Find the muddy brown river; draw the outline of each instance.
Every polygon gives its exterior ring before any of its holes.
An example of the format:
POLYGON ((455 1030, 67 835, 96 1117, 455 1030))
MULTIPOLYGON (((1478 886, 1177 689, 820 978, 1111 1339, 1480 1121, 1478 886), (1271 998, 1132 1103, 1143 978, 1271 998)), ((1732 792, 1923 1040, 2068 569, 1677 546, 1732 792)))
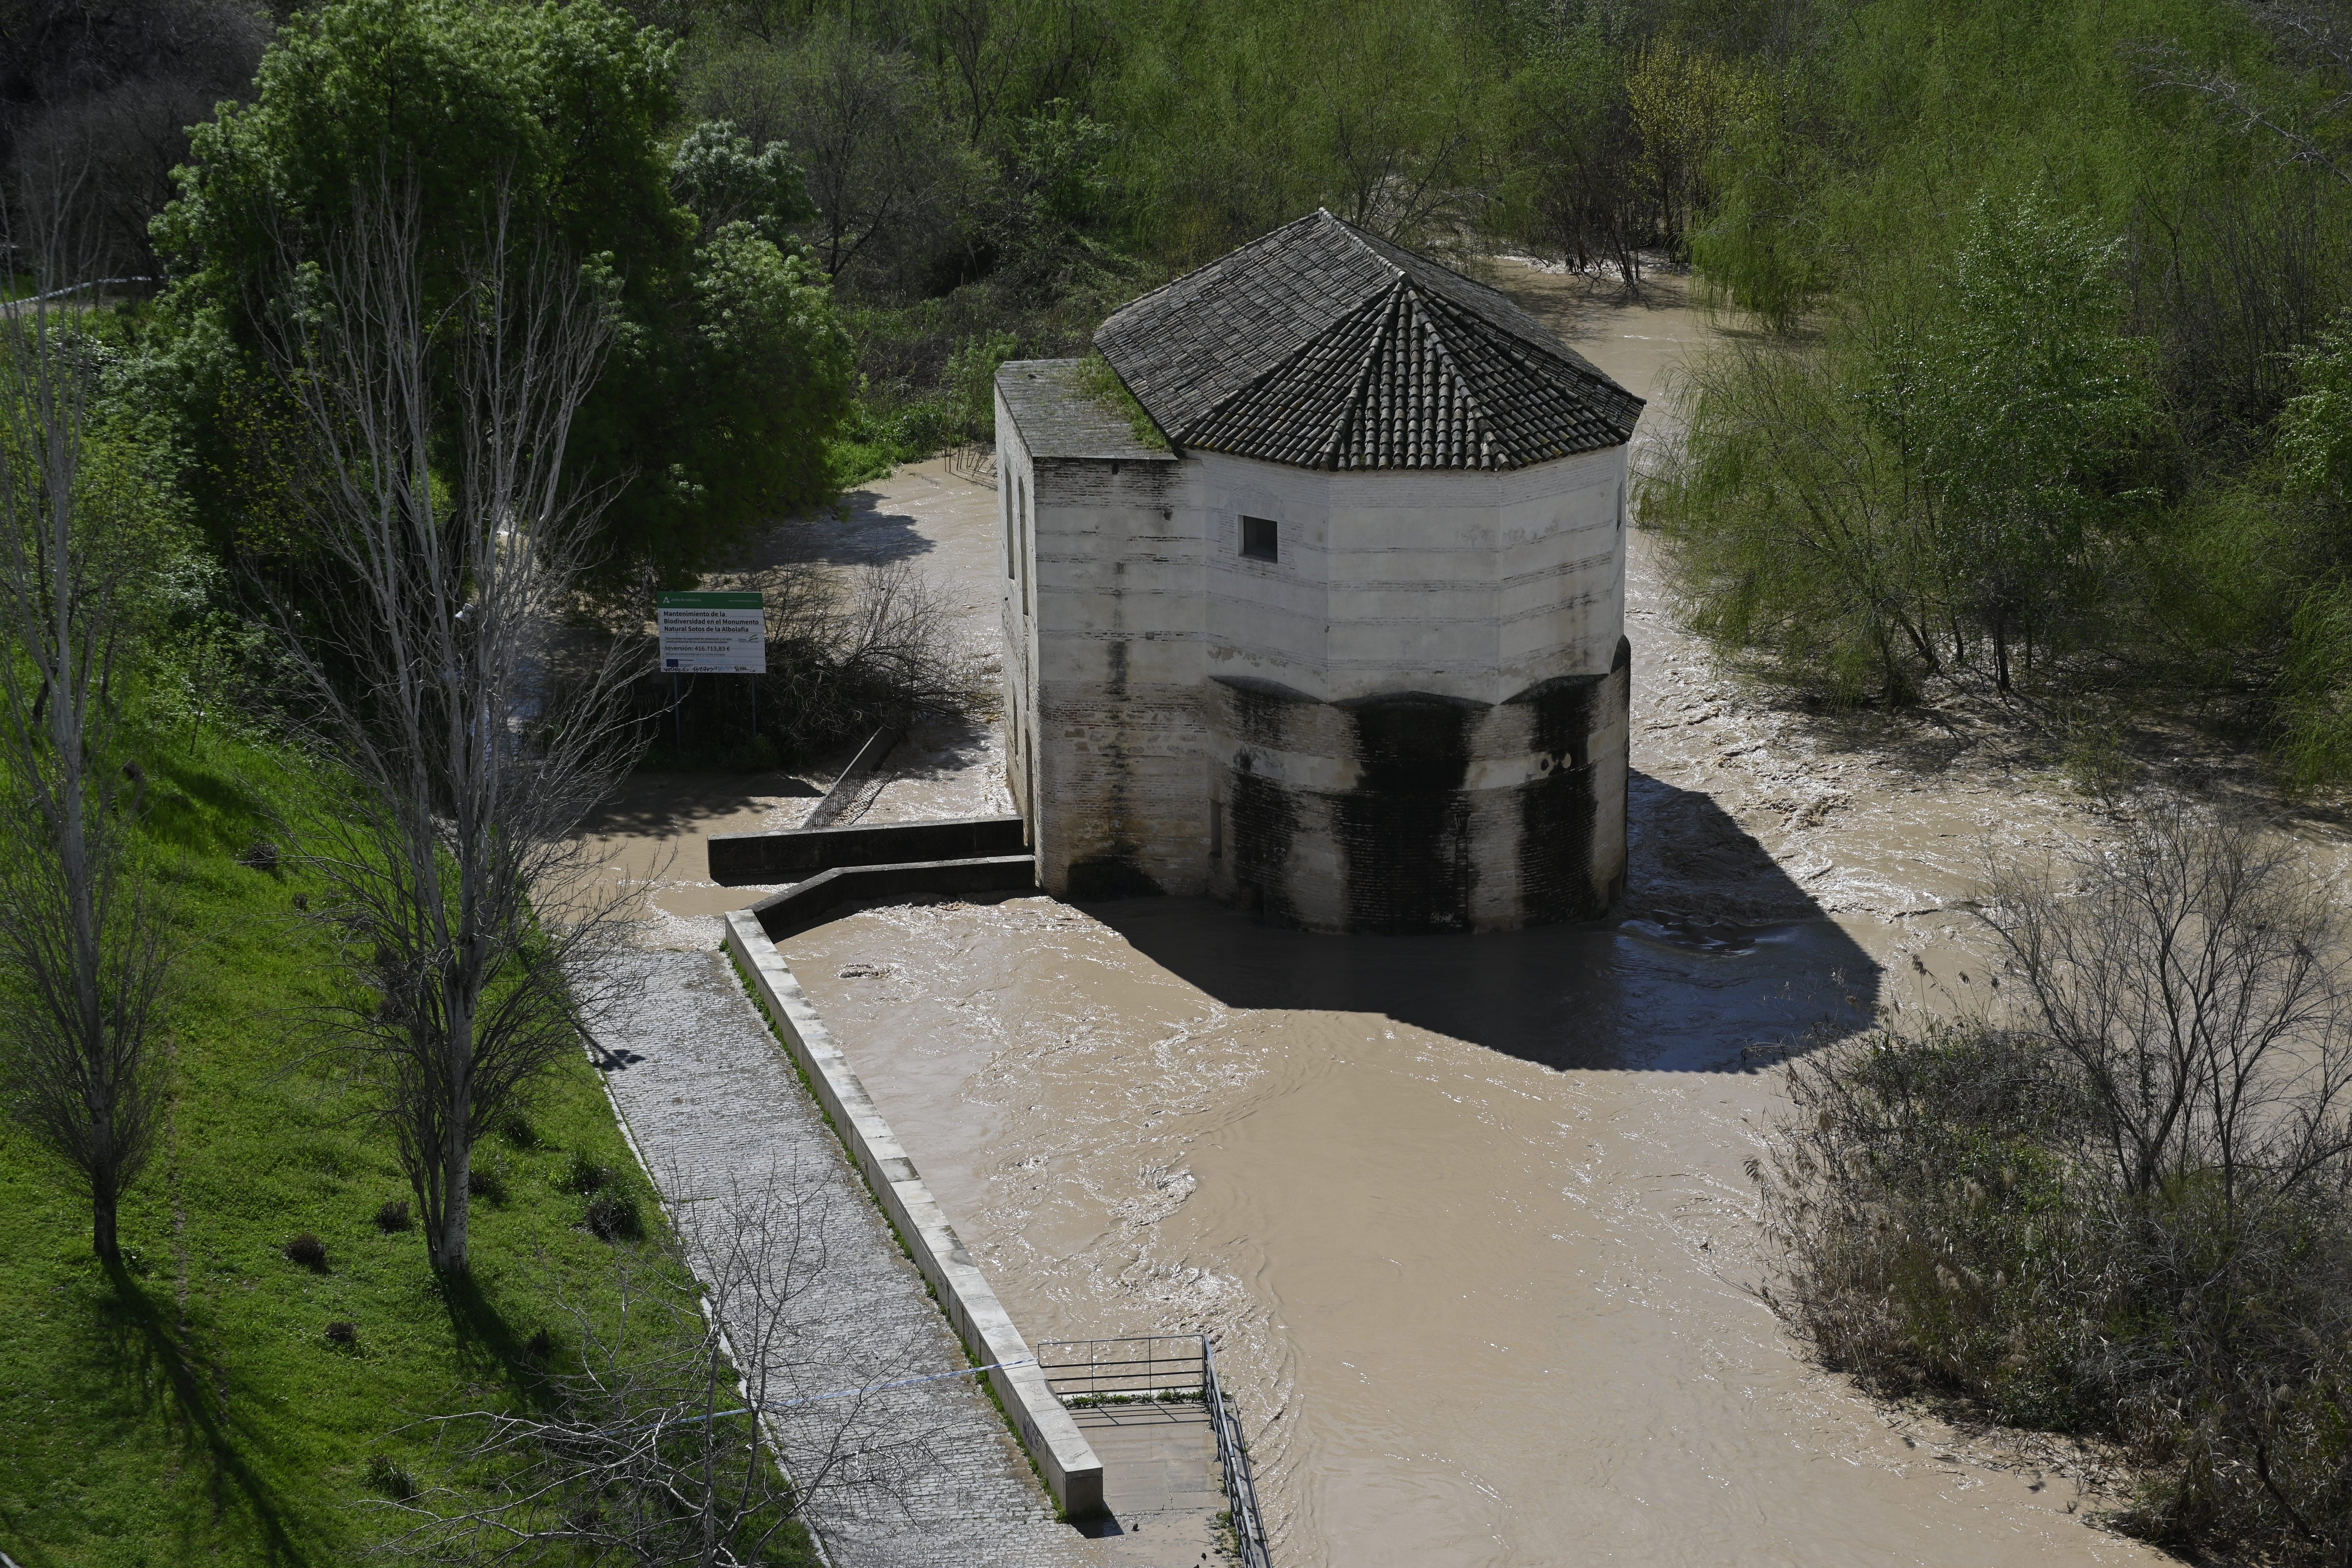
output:
MULTIPOLYGON (((1879 1405, 1813 1367, 1752 1290, 1763 1265, 1746 1163, 1780 1106, 1780 1050, 1886 1010, 1951 1010, 1982 986, 1958 905, 1984 845, 2053 846, 2095 831, 2084 797, 1998 729, 1954 721, 1855 739, 1741 687, 1675 625, 1649 540, 1635 535, 1628 603, 1634 671, 1632 892, 1621 923, 1474 937, 1345 939, 1280 931, 1200 900, 908 905, 863 912, 787 942, 787 956, 1032 1341, 1208 1329, 1251 1428, 1277 1560, 1288 1568, 1568 1563, 2073 1564, 2167 1560, 2091 1525, 2081 1463, 2053 1445, 2033 1458, 1879 1405)), ((1638 307, 1592 300, 1579 282, 1504 264, 1506 286, 1652 405, 1640 443, 1667 439, 1664 381, 1713 329, 1669 292, 1638 307)), ((987 625, 994 497, 929 464, 862 496, 844 539, 930 542, 910 557, 987 625)), ((937 741, 880 797, 866 820, 956 814, 999 802, 986 736, 937 741)), ((690 847, 654 897, 677 941, 709 940, 709 914, 757 895, 700 885, 690 847)), ((812 786, 793 782, 670 821, 670 836, 793 822, 812 786)))

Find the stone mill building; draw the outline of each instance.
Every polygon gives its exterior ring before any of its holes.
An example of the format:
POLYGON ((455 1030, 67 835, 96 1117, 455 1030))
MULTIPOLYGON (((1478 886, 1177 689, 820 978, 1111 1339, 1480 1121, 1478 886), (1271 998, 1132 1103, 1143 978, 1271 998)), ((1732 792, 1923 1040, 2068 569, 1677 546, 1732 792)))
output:
POLYGON ((1100 359, 1012 362, 997 374, 995 423, 1003 553, 1009 777, 1047 890, 1077 900, 1141 892, 1208 893, 1287 923, 1332 931, 1484 931, 1601 915, 1622 892, 1626 857, 1629 646, 1623 635, 1628 444, 1642 404, 1496 291, 1321 212, 1270 234, 1124 307, 1096 332, 1100 359))

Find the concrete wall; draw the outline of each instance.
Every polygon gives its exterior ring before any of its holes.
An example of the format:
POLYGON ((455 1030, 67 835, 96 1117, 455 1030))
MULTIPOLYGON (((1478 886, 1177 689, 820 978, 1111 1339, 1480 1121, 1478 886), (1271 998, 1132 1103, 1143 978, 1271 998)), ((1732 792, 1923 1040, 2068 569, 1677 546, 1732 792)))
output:
POLYGON ((1047 891, 1076 898, 1208 891, 1319 930, 1480 930, 1601 914, 1622 885, 1626 679, 1622 645, 1626 453, 1618 447, 1515 472, 1327 472, 1201 452, 1175 463, 1034 455, 1000 397, 997 437, 1009 576, 1004 599, 1009 770, 1047 891), (1275 520, 1279 554, 1270 563, 1241 554, 1243 517, 1275 520))
POLYGON ((1197 893, 1206 887, 1200 684, 1202 551, 1186 465, 1172 461, 1034 455, 999 400, 1000 486, 1013 567, 1003 599, 1008 714, 1008 765, 1016 801, 1030 821, 1042 883, 1050 893, 1084 899, 1153 891, 1197 893))
POLYGON ((1504 472, 1324 472, 1204 452, 1192 455, 1207 539, 1208 675, 1265 679, 1324 701, 1411 690, 1496 703, 1557 675, 1605 673, 1622 631, 1625 449, 1615 447, 1531 468, 1504 472), (1271 564, 1240 555, 1241 518, 1267 517, 1278 523, 1281 557, 1271 564))
POLYGON ((1212 892, 1282 921, 1313 930, 1403 932, 1495 930, 1601 916, 1622 895, 1624 875, 1630 647, 1622 639, 1606 672, 1556 677, 1498 704, 1410 692, 1327 704, 1274 684, 1243 678, 1212 682, 1212 892))
POLYGON ((949 1321, 981 1365, 998 1369, 983 1373, 1056 1502, 1072 1519, 1098 1515, 1104 1509, 1104 1468, 1076 1424, 1051 1390, 1032 1352, 819 1016, 777 949, 747 911, 728 915, 726 946, 751 980, 758 998, 912 1259, 931 1285, 949 1321))
POLYGON ((792 830, 746 835, 710 835, 704 839, 709 879, 722 886, 761 885, 803 879, 835 868, 886 865, 1020 854, 1026 849, 1025 825, 1019 816, 1010 816, 792 830))

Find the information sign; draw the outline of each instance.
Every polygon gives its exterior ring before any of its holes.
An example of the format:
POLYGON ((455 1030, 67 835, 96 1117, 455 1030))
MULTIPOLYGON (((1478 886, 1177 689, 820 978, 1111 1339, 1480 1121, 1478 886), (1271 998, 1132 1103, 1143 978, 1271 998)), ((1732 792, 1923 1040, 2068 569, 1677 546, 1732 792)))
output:
POLYGON ((657 597, 661 668, 664 673, 764 674, 766 670, 764 598, 758 591, 663 592, 657 597))

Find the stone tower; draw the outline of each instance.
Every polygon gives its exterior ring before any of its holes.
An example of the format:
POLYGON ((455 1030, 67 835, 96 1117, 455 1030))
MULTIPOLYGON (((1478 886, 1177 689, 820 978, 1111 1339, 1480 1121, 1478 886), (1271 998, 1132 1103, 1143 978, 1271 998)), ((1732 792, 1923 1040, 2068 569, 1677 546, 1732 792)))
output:
POLYGON ((1004 547, 1008 767, 1048 891, 1078 900, 1144 892, 1211 893, 1285 922, 1331 931, 1481 931, 1601 915, 1622 892, 1624 870, 1629 647, 1623 634, 1627 446, 1643 405, 1498 292, 1320 212, 1278 230, 1121 309, 1095 335, 1101 361, 1014 362, 997 376, 996 440, 1004 547))

